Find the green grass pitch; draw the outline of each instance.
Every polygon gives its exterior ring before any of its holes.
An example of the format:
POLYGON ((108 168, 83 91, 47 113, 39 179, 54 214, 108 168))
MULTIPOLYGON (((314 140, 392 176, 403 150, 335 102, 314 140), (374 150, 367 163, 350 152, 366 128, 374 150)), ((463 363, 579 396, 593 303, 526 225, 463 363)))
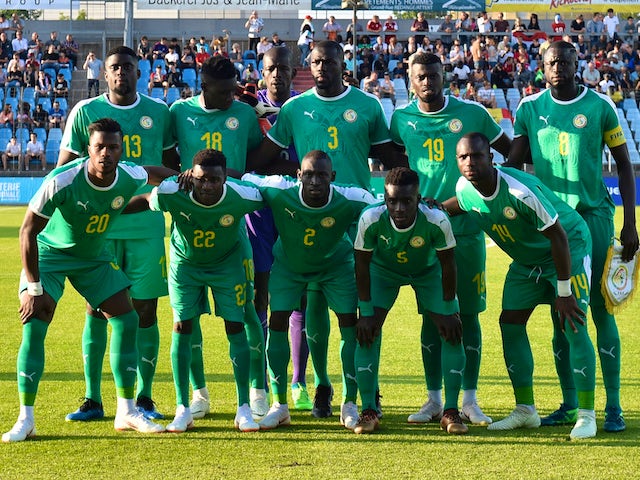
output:
MULTIPOLYGON (((134 433, 116 433, 112 426, 115 409, 114 386, 106 358, 103 388, 106 417, 103 421, 85 424, 64 422, 65 414, 76 409, 84 392, 80 341, 85 309, 81 299, 70 286, 60 303, 47 338, 46 366, 36 405, 37 439, 17 444, 0 444, 0 479, 155 479, 164 477, 179 479, 313 478, 352 479, 430 478, 567 479, 637 478, 640 423, 640 334, 636 325, 639 307, 637 299, 617 316, 623 345, 622 399, 628 429, 619 435, 602 432, 604 392, 598 372, 596 402, 599 430, 597 438, 580 442, 568 441, 570 426, 511 432, 488 432, 485 427, 471 426, 468 436, 448 436, 436 424, 408 425, 405 417, 419 408, 425 398, 419 339, 420 320, 411 291, 404 289, 384 328, 380 381, 385 415, 379 433, 369 436, 357 436, 341 427, 335 411, 339 408, 340 394, 334 399, 334 417, 322 420, 314 419, 306 412, 292 412, 292 426, 268 432, 242 433, 233 430, 235 392, 222 322, 216 317, 203 318, 206 370, 212 398, 212 415, 196 422, 196 429, 185 434, 142 435, 134 433)), ((0 429, 4 432, 12 427, 18 414, 15 362, 21 335, 16 291, 20 269, 18 230, 25 207, 0 207, 0 413, 0 429)), ((481 315, 485 344, 478 397, 485 412, 497 420, 512 411, 514 400, 503 360, 498 324, 502 283, 509 260, 495 247, 489 247, 487 264, 488 310, 481 315)), ((557 408, 561 398, 551 351, 551 327, 547 306, 537 309, 528 326, 535 359, 535 389, 537 408, 544 415, 557 408)), ((153 393, 159 409, 172 419, 175 400, 169 353, 171 318, 167 297, 160 300, 161 349, 153 393)), ((330 350, 330 371, 336 390, 340 391, 337 326, 334 322, 330 350)), ((313 382, 310 367, 307 381, 313 382)))

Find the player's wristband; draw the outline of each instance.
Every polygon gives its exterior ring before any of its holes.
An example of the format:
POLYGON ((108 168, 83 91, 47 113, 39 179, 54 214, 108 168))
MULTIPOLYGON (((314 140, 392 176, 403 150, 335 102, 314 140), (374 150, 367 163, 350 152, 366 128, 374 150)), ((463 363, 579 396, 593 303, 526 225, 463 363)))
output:
POLYGON ((558 297, 568 297, 572 295, 571 288, 571 283, 570 279, 566 279, 568 280, 558 280, 557 283, 557 293, 558 297))
POLYGON ((371 301, 365 301, 359 300, 358 304, 360 312, 360 316, 367 316, 369 317, 374 315, 374 309, 373 305, 371 301))
POLYGON ((40 281, 36 282, 28 282, 27 285, 27 293, 32 296, 39 296, 43 295, 43 289, 42 285, 40 281))

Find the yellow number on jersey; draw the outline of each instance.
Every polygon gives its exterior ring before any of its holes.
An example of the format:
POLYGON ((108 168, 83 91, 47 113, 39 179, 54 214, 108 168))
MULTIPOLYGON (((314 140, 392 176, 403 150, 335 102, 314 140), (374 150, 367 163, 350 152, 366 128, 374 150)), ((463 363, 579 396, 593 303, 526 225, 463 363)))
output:
POLYGON ((213 149, 217 150, 222 151, 222 134, 219 132, 205 132, 200 138, 200 140, 204 141, 206 145, 205 149, 213 149))
POLYGON ((193 243, 196 248, 209 248, 214 247, 215 232, 211 231, 194 230, 194 236, 193 243))
POLYGON ((332 140, 328 142, 328 145, 329 149, 333 150, 337 149, 339 144, 338 139, 338 131, 337 127, 333 126, 329 126, 327 130, 331 139, 332 140))
POLYGON ((234 289, 236 293, 236 302, 237 306, 244 306, 246 302, 246 285, 244 284, 239 284, 235 285, 234 289))
POLYGON ((559 154, 563 156, 567 156, 569 153, 569 134, 566 132, 560 132, 558 136, 558 142, 559 154))
POLYGON ((161 274, 163 279, 167 279, 167 267, 166 256, 164 255, 160 258, 159 263, 161 267, 161 274))
POLYGON ((428 137, 423 144, 423 147, 427 149, 427 154, 430 161, 442 162, 444 159, 444 142, 442 138, 437 138, 433 139, 428 137))
POLYGON ((316 233, 315 229, 314 229, 309 228, 305 229, 305 235, 303 239, 303 243, 307 246, 313 246, 314 244, 313 237, 315 237, 316 233))
POLYGON ((243 267, 245 271, 245 274, 247 281, 254 281, 254 264, 252 259, 243 259, 243 267))
POLYGON ((110 218, 110 214, 105 214, 101 215, 93 215, 89 218, 89 222, 86 227, 85 231, 90 234, 99 233, 104 233, 107 229, 110 218))
POLYGON ((408 263, 407 252, 405 251, 401 251, 396 254, 397 260, 397 262, 402 264, 407 263, 408 263))
POLYGON ((509 240, 514 243, 516 243, 516 241, 510 233, 506 225, 498 224, 493 224, 492 229, 494 231, 500 236, 502 242, 507 242, 507 240, 509 240))
POLYGON ((125 156, 128 158, 140 158, 142 155, 142 148, 141 139, 140 135, 123 135, 123 143, 125 151, 125 156))
POLYGON ((473 277, 472 281, 476 284, 477 288, 477 292, 478 294, 482 294, 486 292, 486 282, 485 271, 478 273, 473 277))
POLYGON ((585 274, 586 273, 580 273, 582 274, 572 276, 571 281, 575 295, 576 299, 581 299, 581 291, 589 292, 589 283, 585 274))

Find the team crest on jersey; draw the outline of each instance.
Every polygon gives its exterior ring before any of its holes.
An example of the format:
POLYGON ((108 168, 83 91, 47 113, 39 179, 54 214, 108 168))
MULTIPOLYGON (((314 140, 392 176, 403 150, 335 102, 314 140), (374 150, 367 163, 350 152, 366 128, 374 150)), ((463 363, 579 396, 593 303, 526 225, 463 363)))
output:
POLYGON ((124 199, 122 196, 118 196, 112 200, 111 204, 111 208, 115 210, 117 210, 121 208, 124 204, 124 199))
POLYGON ((153 126, 153 121, 151 117, 147 116, 142 116, 139 121, 141 127, 148 130, 152 128, 153 126))
POLYGON ((579 114, 574 117, 573 121, 573 125, 577 128, 584 128, 587 124, 588 122, 586 116, 582 114, 579 114))
POLYGON ((237 118, 233 117, 229 117, 225 122, 226 127, 230 130, 236 130, 239 126, 239 122, 237 118))
POLYGON ((503 213, 504 217, 508 219, 508 220, 512 220, 516 218, 517 214, 513 208, 509 206, 508 206, 503 209, 503 213))
POLYGON ((231 226, 234 222, 234 217, 229 214, 225 214, 227 215, 224 215, 220 218, 219 222, 221 226, 226 227, 231 226))
POLYGON ((420 236, 415 236, 410 239, 410 245, 415 248, 419 248, 425 245, 425 239, 420 236))
POLYGON ((330 228, 334 226, 335 224, 335 219, 332 217, 325 217, 320 222, 322 227, 326 228, 330 228))
POLYGON ((352 109, 348 109, 343 112, 343 117, 347 122, 351 123, 354 123, 357 119, 357 113, 352 109))
POLYGON ((456 118, 454 119, 453 119, 449 122, 448 127, 449 128, 451 132, 456 133, 460 132, 462 129, 463 125, 461 120, 456 118))

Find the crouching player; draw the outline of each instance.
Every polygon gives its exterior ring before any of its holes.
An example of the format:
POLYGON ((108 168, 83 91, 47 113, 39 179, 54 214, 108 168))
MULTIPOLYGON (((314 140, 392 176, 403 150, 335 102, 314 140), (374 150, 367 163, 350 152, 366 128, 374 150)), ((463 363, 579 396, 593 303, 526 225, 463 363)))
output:
POLYGON ((215 305, 215 313, 224 319, 236 386, 238 407, 234 426, 242 431, 257 431, 259 427, 252 417, 249 401, 250 350, 243 322, 247 297, 247 277, 253 275, 252 262, 247 259, 240 236, 247 236, 242 217, 265 206, 257 188, 246 185, 226 177, 226 157, 219 151, 208 149, 199 151, 193 158, 192 192, 188 193, 180 189, 176 179, 167 180, 149 194, 135 200, 146 201, 152 210, 169 212, 172 219, 172 232, 170 246, 169 292, 171 305, 174 311, 174 325, 171 348, 171 359, 177 398, 176 418, 166 427, 169 432, 183 432, 193 427, 193 417, 189 407, 189 376, 191 360, 193 326, 202 313, 211 313, 207 290, 212 289, 215 305))
POLYGON ((457 143, 456 155, 461 176, 456 188, 456 196, 442 204, 452 215, 466 211, 480 226, 513 260, 506 277, 503 291, 503 309, 500 318, 504 358, 515 394, 516 408, 509 416, 488 426, 489 430, 511 430, 517 428, 537 428, 541 421, 534 404, 533 383, 533 358, 525 325, 538 304, 553 304, 552 315, 570 344, 569 358, 577 391, 579 407, 577 421, 570 434, 572 440, 596 436, 596 425, 594 407, 595 373, 595 355, 585 322, 585 311, 589 304, 591 259, 591 237, 587 226, 581 216, 558 197, 537 178, 512 168, 494 168, 487 138, 479 133, 469 133, 457 143))
POLYGON ((429 207, 420 201, 418 174, 409 168, 397 167, 390 171, 385 180, 385 201, 364 210, 358 223, 358 230, 354 246, 360 315, 357 325, 358 343, 355 356, 356 375, 362 401, 362 411, 354 433, 370 433, 378 428, 378 418, 375 403, 375 389, 377 384, 381 342, 381 329, 402 285, 411 285, 415 292, 419 310, 428 329, 428 341, 441 343, 441 354, 446 396, 441 424, 442 429, 451 434, 465 434, 468 430, 459 415, 458 400, 465 363, 465 355, 461 341, 462 329, 456 292, 456 267, 454 255, 455 239, 446 213, 429 207))

